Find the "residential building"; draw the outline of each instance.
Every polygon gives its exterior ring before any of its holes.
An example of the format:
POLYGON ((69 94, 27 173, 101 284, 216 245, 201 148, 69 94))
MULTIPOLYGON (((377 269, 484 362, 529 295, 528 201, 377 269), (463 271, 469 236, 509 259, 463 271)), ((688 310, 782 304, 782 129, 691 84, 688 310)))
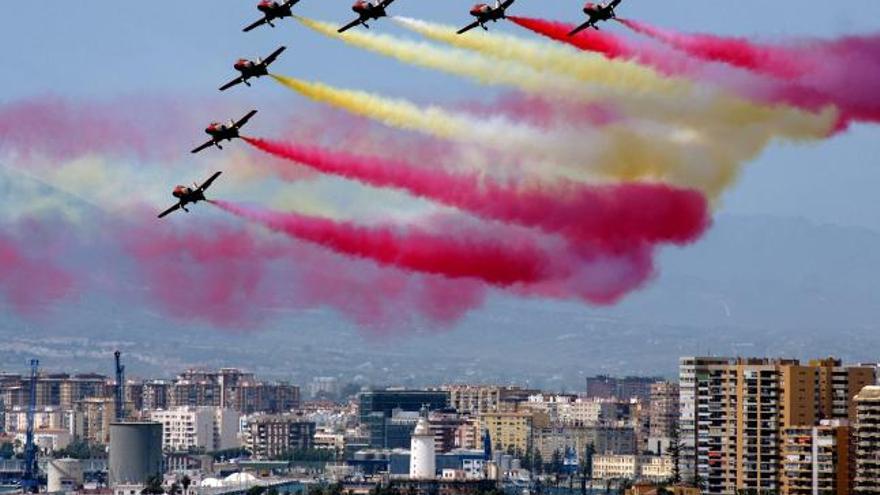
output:
POLYGON ((680 392, 678 384, 666 381, 652 384, 649 408, 649 419, 648 450, 658 454, 664 454, 669 446, 678 426, 679 414, 679 398, 680 392))
MULTIPOLYGON (((82 430, 73 434, 90 443, 103 444, 107 444, 110 439, 110 424, 115 421, 115 400, 111 397, 96 397, 84 399, 78 402, 75 407, 76 412, 74 416, 81 416, 81 423, 82 430)), ((78 417, 74 422, 79 423, 78 417)))
POLYGON ((532 444, 532 428, 548 427, 549 423, 547 416, 539 412, 487 412, 479 415, 479 430, 489 434, 495 451, 502 451, 527 452, 532 444))
POLYGON ((656 382, 664 380, 659 377, 645 377, 631 376, 619 378, 602 375, 586 378, 586 397, 592 398, 609 399, 615 398, 628 401, 634 398, 646 403, 649 401, 651 393, 651 385, 656 382))
POLYGON ((865 386, 855 397, 856 418, 854 440, 854 452, 855 464, 853 493, 859 495, 880 494, 880 386, 865 386))
POLYGON ((856 366, 844 366, 840 360, 833 357, 819 360, 810 360, 809 365, 817 369, 818 377, 819 410, 817 415, 821 419, 845 419, 852 423, 856 421, 856 407, 852 399, 866 386, 875 384, 877 379, 876 372, 876 367, 860 365, 856 366))
POLYGON ((569 426, 553 425, 547 427, 535 428, 532 435, 533 447, 535 451, 539 452, 544 460, 549 462, 555 451, 563 452, 570 451, 576 452, 579 456, 583 454, 588 446, 592 445, 595 452, 599 454, 612 454, 633 455, 637 454, 634 429, 628 426, 569 426))
POLYGON ((234 448, 239 445, 237 437, 239 416, 237 412, 230 409, 215 407, 178 407, 163 411, 150 411, 150 420, 163 424, 163 432, 162 447, 165 452, 210 452, 234 448))
POLYGON ((844 420, 852 413, 842 400, 849 392, 852 383, 862 383, 873 380, 871 368, 845 367, 833 359, 812 362, 802 366, 798 360, 772 359, 682 358, 680 365, 680 420, 682 448, 681 467, 686 479, 697 477, 704 482, 707 493, 732 493, 740 490, 781 491, 783 482, 782 467, 783 433, 787 428, 816 426, 825 415, 844 420))
POLYGON ((246 423, 244 433, 244 447, 250 451, 255 459, 263 460, 278 458, 296 450, 313 448, 316 426, 314 422, 304 420, 301 416, 290 414, 282 414, 280 415, 256 415, 249 418, 246 423))
POLYGON ((438 389, 449 393, 449 406, 461 413, 475 415, 485 412, 492 412, 502 410, 511 411, 516 409, 516 404, 527 401, 529 396, 540 391, 511 386, 452 384, 443 386, 438 389))
POLYGON ((673 460, 667 456, 653 456, 606 454, 593 456, 593 478, 597 480, 615 480, 624 479, 660 482, 668 480, 672 474, 673 460))
POLYGON ((850 428, 846 420, 822 420, 820 426, 794 426, 783 429, 782 460, 782 495, 821 495, 825 494, 848 495, 850 491, 850 428))

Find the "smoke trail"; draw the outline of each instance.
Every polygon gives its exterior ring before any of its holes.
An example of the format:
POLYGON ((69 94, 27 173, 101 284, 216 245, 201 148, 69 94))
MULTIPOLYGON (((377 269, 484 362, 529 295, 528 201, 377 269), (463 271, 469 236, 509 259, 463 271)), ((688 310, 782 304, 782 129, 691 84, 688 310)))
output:
POLYGON ((594 244, 584 242, 576 246, 549 241, 539 247, 532 236, 509 229, 493 229, 488 226, 477 229, 463 229, 455 219, 437 227, 448 234, 441 236, 413 228, 359 227, 345 223, 307 217, 293 213, 283 213, 245 207, 227 202, 214 202, 217 206, 233 214, 301 240, 320 245, 336 252, 415 272, 439 275, 455 281, 478 280, 522 296, 575 299, 596 304, 612 304, 629 292, 639 288, 654 274, 652 248, 644 244, 612 253, 594 244))
POLYGON ((468 52, 437 48, 430 44, 414 42, 386 35, 357 32, 338 34, 334 26, 321 22, 300 18, 303 24, 329 37, 409 63, 463 76, 485 84, 504 84, 543 98, 580 101, 584 104, 601 100, 610 103, 629 116, 705 129, 723 127, 748 125, 767 125, 770 133, 801 137, 803 126, 791 124, 817 119, 815 117, 786 109, 761 108, 747 102, 711 92, 697 91, 686 81, 661 78, 651 71, 630 63, 610 63, 591 57, 577 56, 558 47, 554 50, 538 43, 522 41, 515 37, 480 33, 465 37, 455 35, 453 30, 404 18, 398 20, 401 24, 440 41, 491 55, 494 60, 468 52))
POLYGON ((581 32, 574 36, 567 36, 576 26, 573 24, 534 18, 515 16, 508 16, 509 20, 520 26, 554 40, 569 44, 583 50, 600 53, 610 59, 637 60, 642 61, 638 48, 631 43, 624 39, 602 31, 586 30, 581 32))
POLYGON ((520 63, 539 71, 565 75, 586 83, 598 84, 631 95, 635 91, 681 98, 691 91, 690 84, 682 79, 678 81, 661 78, 651 70, 635 64, 623 62, 611 63, 597 56, 586 56, 563 45, 532 41, 497 32, 489 33, 475 31, 465 36, 456 35, 454 27, 405 17, 393 17, 395 21, 401 26, 435 41, 474 51, 500 59, 520 63))
MULTIPOLYGON (((491 147, 502 152, 537 162, 551 162, 562 168, 550 172, 584 178, 600 176, 623 180, 645 179, 666 181, 678 186, 698 189, 714 198, 734 181, 742 164, 756 156, 773 137, 762 126, 749 126, 750 116, 733 112, 732 120, 742 120, 743 129, 716 136, 686 129, 669 134, 669 129, 643 126, 636 132, 628 126, 604 126, 601 130, 559 129, 551 132, 499 118, 481 120, 450 112, 435 106, 423 108, 404 100, 386 98, 359 91, 343 90, 326 85, 273 74, 278 82, 308 97, 379 121, 394 127, 422 132, 443 138, 491 147)), ((803 139, 825 137, 834 126, 836 113, 831 111, 826 115, 804 118, 799 113, 791 114, 784 124, 791 127, 791 134, 801 134, 803 139)), ((547 175, 548 170, 537 170, 547 175)))
POLYGON ((531 283, 546 278, 551 261, 542 249, 526 238, 504 241, 488 238, 476 231, 460 232, 461 241, 450 235, 438 235, 413 227, 400 229, 388 226, 362 227, 349 223, 291 213, 284 213, 250 208, 223 201, 212 201, 220 208, 239 217, 259 223, 272 230, 331 249, 337 252, 356 257, 371 259, 379 263, 419 272, 455 278, 477 278, 494 285, 507 286, 518 283, 531 283))
MULTIPOLYGON (((840 108, 845 119, 880 122, 880 99, 876 90, 880 85, 880 36, 849 37, 830 41, 807 40, 787 45, 756 44, 741 38, 728 38, 705 34, 685 34, 668 31, 634 21, 621 21, 636 32, 650 36, 700 60, 722 63, 776 79, 776 85, 756 83, 741 89, 759 98, 811 108, 832 104, 840 108)), ((672 65, 666 69, 683 73, 682 67, 672 65)), ((715 82, 723 86, 730 82, 716 78, 715 82)), ((658 60, 650 60, 653 66, 658 60)))
POLYGON ((468 211, 487 219, 494 219, 539 228, 551 233, 561 233, 574 241, 589 240, 614 246, 662 242, 684 243, 692 241, 701 234, 708 222, 707 204, 701 194, 688 190, 678 190, 662 184, 629 184, 592 186, 569 182, 547 184, 503 185, 473 173, 451 173, 441 170, 420 168, 411 164, 374 157, 358 156, 290 143, 284 143, 245 137, 245 141, 265 152, 309 166, 320 172, 338 175, 377 186, 403 189, 413 194, 468 211))
POLYGON ((69 294, 74 285, 72 276, 53 262, 51 258, 43 258, 34 254, 34 243, 30 242, 27 246, 12 237, 0 234, 0 295, 14 311, 26 316, 38 315, 50 303, 58 300, 69 294))
POLYGON ((804 60, 793 57, 792 51, 780 47, 756 45, 744 38, 727 38, 706 34, 686 35, 665 30, 634 20, 620 19, 619 21, 634 31, 672 46, 690 55, 707 61, 727 63, 734 66, 784 79, 800 77, 814 71, 816 67, 804 60))
POLYGON ((425 323, 435 326, 448 326, 482 304, 485 290, 478 284, 433 277, 418 276, 387 268, 377 268, 365 262, 350 260, 306 244, 288 243, 258 235, 245 229, 213 222, 201 228, 176 228, 151 222, 146 224, 129 224, 117 226, 115 230, 125 233, 123 244, 124 252, 136 262, 140 279, 147 301, 172 319, 187 322, 205 322, 217 327, 237 331, 257 330, 260 324, 281 310, 330 307, 371 333, 382 334, 425 323))

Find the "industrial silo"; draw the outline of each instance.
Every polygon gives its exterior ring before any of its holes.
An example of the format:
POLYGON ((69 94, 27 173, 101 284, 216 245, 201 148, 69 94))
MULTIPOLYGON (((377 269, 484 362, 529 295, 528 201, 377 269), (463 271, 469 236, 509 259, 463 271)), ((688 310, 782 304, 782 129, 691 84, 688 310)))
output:
POLYGON ((56 492, 69 492, 74 491, 82 485, 84 480, 82 462, 76 459, 65 458, 63 459, 53 459, 48 461, 47 466, 47 491, 51 493, 56 492))
POLYGON ((149 477, 162 474, 162 424, 153 422, 126 422, 124 423, 111 423, 110 429, 109 466, 109 481, 111 486, 120 485, 142 485, 149 477))

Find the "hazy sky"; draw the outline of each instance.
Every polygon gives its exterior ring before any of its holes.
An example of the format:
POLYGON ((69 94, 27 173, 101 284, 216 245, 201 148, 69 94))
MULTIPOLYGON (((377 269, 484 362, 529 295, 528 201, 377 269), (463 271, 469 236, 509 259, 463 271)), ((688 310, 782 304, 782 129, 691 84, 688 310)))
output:
MULTIPOLYGON (((259 17, 254 1, 208 0, 129 2, 88 0, 76 2, 7 2, 0 17, 0 41, 5 48, 0 57, 4 69, 0 102, 45 95, 91 98, 148 93, 166 95, 214 94, 215 88, 233 74, 230 66, 235 57, 264 55, 281 43, 291 48, 277 64, 277 72, 326 81, 332 84, 424 99, 472 99, 495 91, 438 72, 411 67, 310 33, 289 18, 278 28, 242 33, 241 28, 259 17)), ((726 195, 722 206, 725 212, 801 216, 823 223, 864 226, 880 231, 880 212, 875 194, 880 183, 880 143, 876 129, 858 125, 844 135, 812 145, 773 146, 749 167, 739 185, 726 195)), ((834 4, 809 0, 628 0, 620 7, 619 14, 686 31, 706 31, 766 39, 874 32, 880 27, 880 1, 856 0, 834 4)), ((462 25, 469 21, 470 0, 397 0, 393 13, 462 25)), ((580 21, 582 2, 571 0, 519 0, 512 10, 519 14, 580 21)), ((303 0, 296 9, 304 15, 342 23, 352 17, 349 0, 303 0)), ((274 84, 260 84, 258 90, 238 94, 255 101, 278 98, 295 104, 299 98, 274 84)), ((397 31, 390 22, 376 22, 373 30, 397 31)), ((535 36, 511 25, 498 25, 497 29, 535 36)), ((607 27, 620 32, 620 26, 607 27)))

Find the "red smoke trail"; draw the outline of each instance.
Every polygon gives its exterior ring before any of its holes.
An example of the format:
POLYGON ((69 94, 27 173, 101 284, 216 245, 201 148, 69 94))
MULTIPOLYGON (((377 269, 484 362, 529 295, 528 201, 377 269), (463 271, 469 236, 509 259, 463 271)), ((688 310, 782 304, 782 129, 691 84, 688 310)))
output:
POLYGON ((507 16, 511 21, 520 26, 554 40, 570 44, 583 50, 597 52, 602 54, 611 59, 621 58, 628 59, 635 58, 637 54, 635 49, 626 41, 609 33, 593 30, 582 31, 574 36, 567 35, 577 26, 572 24, 535 18, 515 16, 507 16))
POLYGON ((256 330, 268 318, 284 310, 330 307, 372 334, 386 333, 425 323, 441 327, 448 327, 484 302, 485 288, 477 282, 416 275, 375 265, 369 262, 349 259, 304 243, 292 243, 216 222, 183 228, 150 222, 142 225, 115 224, 110 228, 124 235, 107 237, 106 244, 121 240, 124 253, 136 262, 136 286, 145 288, 135 296, 148 296, 150 302, 171 319, 188 322, 207 322, 216 327, 234 330, 256 330))
POLYGON ((459 232, 458 236, 434 234, 414 227, 398 228, 388 226, 364 227, 347 222, 343 222, 291 213, 284 213, 250 208, 223 201, 212 201, 215 205, 232 214, 261 224, 271 229, 305 241, 315 243, 342 254, 374 260, 379 263, 419 272, 455 278, 476 278, 497 286, 535 282, 547 277, 551 261, 545 252, 527 238, 501 240, 488 237, 474 230, 459 232))
POLYGON ((67 295, 73 287, 73 278, 49 259, 43 259, 32 256, 33 246, 23 247, 17 240, 0 235, 0 294, 14 310, 25 315, 35 315, 47 303, 60 299, 67 295))
MULTIPOLYGON (((265 211, 219 201, 214 203, 226 211, 302 240, 318 244, 337 252, 412 271, 442 275, 452 282, 484 281, 523 296, 577 299, 596 304, 612 304, 628 293, 641 287, 654 273, 652 248, 644 244, 614 254, 587 241, 576 246, 550 242, 538 249, 531 236, 513 229, 494 229, 488 226, 479 230, 461 228, 459 219, 437 226, 437 230, 446 235, 433 234, 411 228, 361 227, 294 214, 265 211)), ((459 295, 465 300, 453 305, 453 314, 482 294, 467 292, 459 295)), ((431 303, 429 289, 423 302, 433 308, 432 314, 441 309, 431 303)), ((449 291, 450 287, 434 286, 438 293, 449 291)), ((345 286, 337 283, 336 288, 345 286)))
POLYGON ((646 35, 682 51, 693 57, 712 62, 720 62, 772 76, 786 79, 805 75, 816 69, 810 62, 792 56, 791 51, 780 47, 756 45, 744 38, 722 37, 706 34, 687 35, 665 30, 643 23, 631 20, 621 19, 620 22, 636 32, 646 35))
MULTIPOLYGON (((631 29, 660 41, 698 60, 721 63, 774 79, 767 81, 756 80, 749 84, 731 88, 744 94, 774 103, 784 103, 815 111, 829 105, 836 105, 841 111, 842 127, 850 119, 880 123, 880 94, 877 90, 880 85, 880 35, 841 38, 836 40, 803 40, 785 45, 757 44, 742 38, 722 37, 706 34, 686 34, 663 30, 647 24, 629 20, 621 20, 631 29)), ((656 57, 645 50, 635 58, 666 73, 700 78, 699 72, 672 57, 656 57)), ((709 79, 722 86, 728 86, 729 80, 716 76, 709 79)))
POLYGON ((673 188, 664 184, 629 183, 616 185, 590 186, 572 182, 562 182, 547 186, 514 186, 501 184, 473 173, 452 173, 369 156, 357 156, 289 143, 281 143, 262 139, 244 138, 250 144, 264 151, 314 168, 319 171, 365 182, 373 186, 399 188, 416 195, 471 212, 484 218, 516 223, 554 233, 560 233, 574 241, 588 241, 615 248, 644 243, 671 242, 681 244, 695 240, 705 229, 709 221, 707 201, 698 191, 673 188))

